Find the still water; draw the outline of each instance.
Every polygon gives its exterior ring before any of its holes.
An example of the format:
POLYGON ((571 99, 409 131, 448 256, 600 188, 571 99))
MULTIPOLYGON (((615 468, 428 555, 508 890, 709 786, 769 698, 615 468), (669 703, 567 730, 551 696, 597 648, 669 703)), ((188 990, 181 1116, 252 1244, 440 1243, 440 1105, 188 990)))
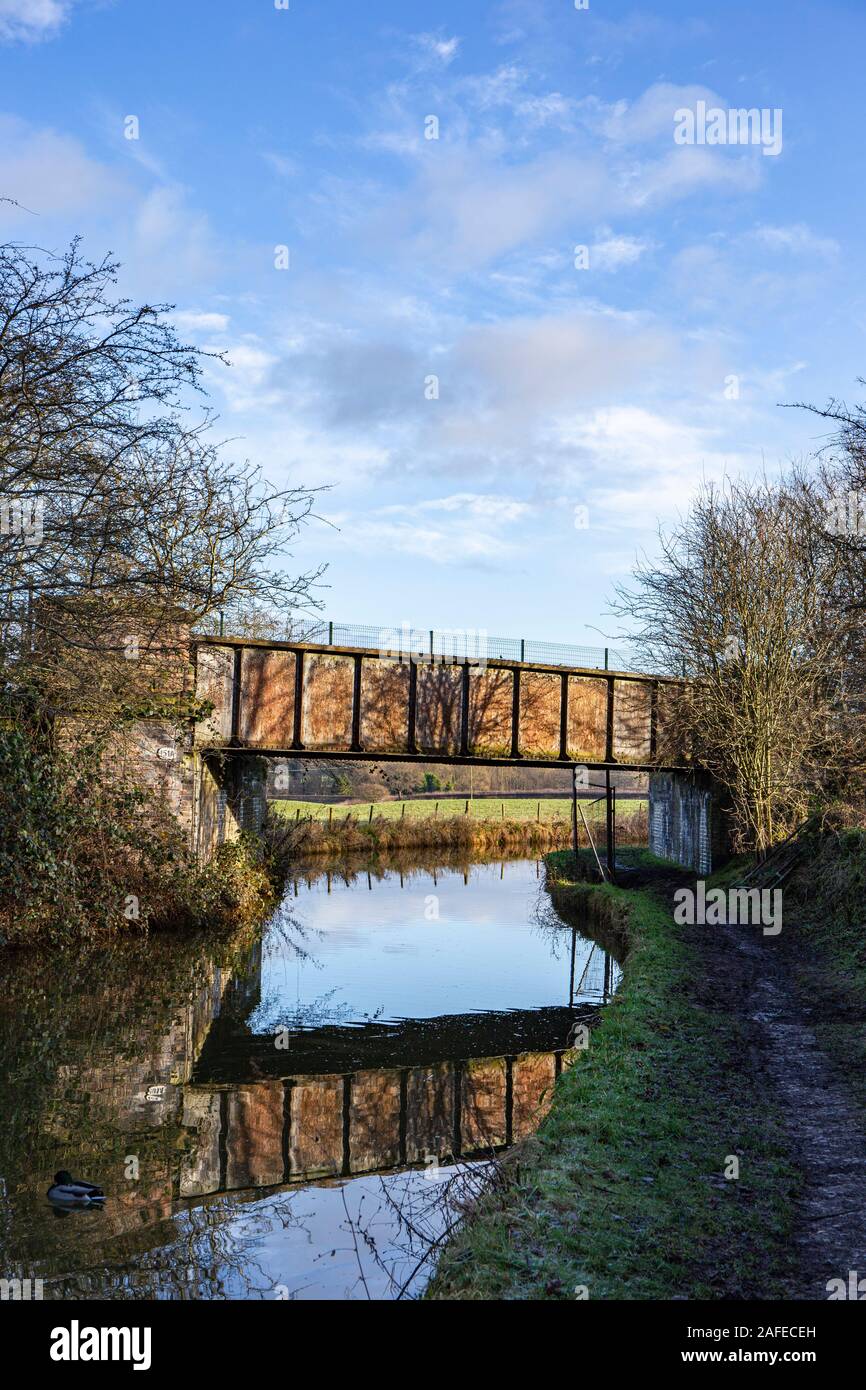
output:
POLYGON ((0 1277, 42 1280, 43 1298, 389 1299, 419 1296, 439 1247, 479 1190, 494 1178, 497 1155, 536 1127, 549 1105, 555 1078, 574 1056, 575 1027, 592 1021, 618 981, 618 967, 605 951, 552 914, 534 860, 471 866, 299 873, 265 931, 227 945, 161 938, 104 949, 6 959, 0 968, 0 1070, 4 1121, 0 1139, 0 1277), (44 1195, 56 1168, 104 1186, 105 1210, 59 1210, 44 1195))

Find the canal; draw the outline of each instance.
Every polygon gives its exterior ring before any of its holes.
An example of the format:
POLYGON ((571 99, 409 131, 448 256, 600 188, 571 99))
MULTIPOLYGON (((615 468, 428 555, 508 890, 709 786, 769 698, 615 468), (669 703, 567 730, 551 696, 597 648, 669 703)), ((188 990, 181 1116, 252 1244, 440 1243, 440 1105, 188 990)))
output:
POLYGON ((1 968, 0 1035, 4 1121, 0 1148, 0 1275, 41 1280, 43 1298, 395 1299, 420 1295, 441 1243, 495 1173, 502 1153, 534 1130, 549 1106, 554 1083, 618 982, 618 967, 605 950, 554 916, 543 887, 543 867, 532 859, 501 862, 296 871, 280 908, 263 930, 217 948, 210 941, 160 937, 116 946, 6 958, 1 968), (68 1210, 52 1205, 45 1193, 57 1168, 104 1186, 104 1209, 68 1210))

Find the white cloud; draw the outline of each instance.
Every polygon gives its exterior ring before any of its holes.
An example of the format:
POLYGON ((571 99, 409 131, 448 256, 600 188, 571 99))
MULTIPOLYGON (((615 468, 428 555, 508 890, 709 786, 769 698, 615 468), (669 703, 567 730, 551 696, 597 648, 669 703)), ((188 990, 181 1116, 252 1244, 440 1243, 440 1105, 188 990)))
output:
POLYGON ((472 105, 481 110, 486 110, 501 106, 513 106, 519 93, 527 81, 527 72, 516 65, 510 64, 502 66, 490 73, 466 77, 460 84, 459 91, 468 97, 472 105))
POLYGON ((460 43, 460 38, 456 36, 444 38, 432 33, 422 33, 413 36, 413 43, 421 50, 424 55, 445 66, 449 65, 457 55, 460 43))
POLYGON ((635 236, 602 234, 602 239, 594 243, 590 248, 589 261, 590 268, 605 271, 617 271, 623 266, 634 264, 649 247, 648 242, 635 236))
POLYGON ((0 40, 14 40, 35 41, 53 36, 63 24, 71 7, 71 0, 0 0, 0 40))
POLYGON ((684 86, 667 83, 656 83, 651 86, 634 101, 621 100, 607 106, 594 98, 587 99, 584 105, 588 116, 608 140, 628 145, 661 139, 673 142, 674 114, 680 108, 693 108, 697 100, 705 100, 709 106, 725 104, 709 88, 695 85, 684 86))
POLYGON ((223 333, 227 330, 230 321, 228 316, 222 313, 192 310, 174 311, 173 318, 175 323, 181 331, 197 334, 223 333))
MULTIPOLYGON (((121 176, 90 157, 76 138, 49 128, 37 129, 17 117, 4 115, 0 117, 0 193, 20 204, 21 208, 40 216, 97 211, 122 201, 128 190, 121 176)), ((4 220, 26 219, 28 213, 4 206, 1 210, 4 220)))
POLYGON ((727 472, 747 472, 761 461, 738 452, 719 448, 718 430, 693 424, 637 406, 623 406, 579 415, 559 424, 560 442, 571 447, 594 482, 589 491, 590 511, 606 526, 645 529, 649 518, 671 518, 676 512, 685 509, 702 479, 719 479, 727 472))
MULTIPOLYGON (((488 160, 474 150, 449 148, 420 173, 419 181, 398 202, 397 217, 409 227, 408 244, 414 257, 445 265, 454 270, 475 269, 542 235, 549 235, 609 211, 611 202, 620 207, 624 200, 611 189, 610 178, 601 163, 554 152, 518 164, 488 160)), ((389 208, 386 214, 389 225, 395 226, 394 213, 389 208)), ((385 231, 384 218, 375 231, 385 231)))
POLYGON ((553 92, 539 97, 529 97, 517 103, 515 108, 516 114, 536 126, 555 126, 567 130, 573 126, 576 103, 558 92, 553 92))
MULTIPOLYGON (((341 438, 371 437, 390 451, 393 470, 448 472, 476 465, 486 478, 497 450, 530 454, 543 427, 555 413, 572 409, 578 402, 616 400, 623 391, 642 391, 671 377, 680 391, 685 381, 681 339, 649 317, 592 306, 547 313, 513 315, 485 323, 469 323, 443 315, 428 321, 393 304, 388 315, 367 304, 368 322, 297 325, 293 341, 263 331, 258 341, 281 358, 257 389, 279 394, 281 410, 324 431, 339 430, 341 438), (439 377, 439 396, 431 400, 424 390, 430 374, 439 377)), ((689 353, 688 372, 695 373, 706 355, 704 349, 689 353)))
POLYGON ((536 140, 540 126, 550 121, 571 122, 570 108, 554 94, 541 100, 522 95, 523 73, 508 67, 484 79, 473 79, 475 103, 483 109, 496 102, 509 108, 506 128, 487 127, 472 137, 459 111, 442 114, 443 139, 435 143, 422 140, 417 122, 391 115, 387 127, 361 142, 398 152, 412 161, 416 176, 395 195, 384 193, 374 206, 367 188, 356 188, 353 211, 363 207, 370 245, 388 241, 400 256, 452 272, 477 270, 507 254, 559 236, 579 242, 579 231, 600 222, 643 214, 708 190, 738 193, 759 187, 763 175, 759 151, 741 147, 674 146, 667 121, 675 96, 655 97, 647 108, 597 115, 596 126, 557 143, 536 140), (654 140, 656 144, 634 154, 630 146, 654 140))
POLYGON ((433 499, 429 499, 413 504, 395 504, 381 509, 382 515, 410 515, 418 517, 427 514, 440 512, 461 514, 465 517, 503 524, 510 523, 522 519, 532 510, 529 504, 507 496, 492 494, 481 494, 464 492, 433 499))
POLYGON ((293 178, 299 173, 299 166, 294 160, 282 154, 271 151, 263 151, 261 157, 281 178, 293 178))
POLYGON ((229 409, 236 412, 262 410, 275 407, 280 399, 280 394, 271 381, 271 376, 279 361, 279 357, 262 346, 253 334, 233 342, 214 344, 214 349, 228 358, 228 365, 214 364, 208 368, 208 376, 223 394, 229 409))
POLYGON ((628 206, 633 212, 686 197, 705 189, 728 190, 735 193, 755 190, 761 182, 762 172, 759 155, 756 150, 745 147, 714 147, 684 146, 676 148, 661 158, 634 169, 627 182, 628 206))
POLYGON ((753 236, 762 244, 773 250, 780 250, 807 256, 816 256, 829 259, 839 254, 839 243, 832 238, 818 236, 802 223, 785 226, 761 225, 755 228, 753 236))
POLYGON ((175 183, 154 186, 135 207, 132 231, 134 251, 127 259, 133 260, 138 272, 151 274, 159 293, 161 284, 176 285, 184 280, 194 282, 207 278, 214 265, 216 253, 214 238, 207 215, 189 206, 185 189, 175 183))
POLYGON ((515 498, 494 494, 458 493, 442 497, 380 508, 365 514, 336 515, 330 518, 340 529, 347 547, 367 553, 372 549, 410 555, 441 565, 466 565, 493 569, 513 564, 516 548, 515 541, 504 533, 507 527, 526 516, 533 508, 515 498))
POLYGON ((791 312, 827 292, 827 280, 832 276, 841 249, 833 239, 818 236, 802 223, 789 226, 760 226, 736 234, 716 233, 700 243, 684 246, 669 260, 669 280, 678 300, 703 315, 716 314, 727 324, 749 322, 759 312, 791 312))
POLYGON ((679 348, 674 334, 637 316, 606 311, 575 310, 565 313, 511 318, 492 325, 480 325, 467 329, 455 349, 454 375, 466 379, 464 393, 474 408, 493 407, 501 412, 510 430, 516 420, 531 424, 551 409, 566 407, 570 402, 642 385, 647 376, 677 363, 679 348))

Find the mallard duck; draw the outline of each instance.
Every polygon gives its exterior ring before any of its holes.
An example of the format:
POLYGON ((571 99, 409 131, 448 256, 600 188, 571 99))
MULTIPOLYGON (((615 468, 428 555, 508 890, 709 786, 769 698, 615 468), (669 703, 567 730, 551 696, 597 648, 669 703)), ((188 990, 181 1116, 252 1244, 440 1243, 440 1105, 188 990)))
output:
POLYGON ((48 1200, 68 1206, 86 1206, 100 1204, 106 1199, 102 1188, 81 1180, 74 1180, 68 1171, 60 1170, 55 1175, 54 1182, 47 1192, 48 1200))

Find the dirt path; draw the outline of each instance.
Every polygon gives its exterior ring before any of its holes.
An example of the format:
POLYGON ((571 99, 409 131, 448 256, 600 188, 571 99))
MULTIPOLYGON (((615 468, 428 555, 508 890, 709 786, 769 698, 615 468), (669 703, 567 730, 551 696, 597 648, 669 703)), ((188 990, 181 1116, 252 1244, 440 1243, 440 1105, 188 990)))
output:
MULTIPOLYGON (((812 1022, 817 1018, 826 1022, 838 1012, 835 1000, 822 997, 813 977, 808 985, 798 980, 795 966, 803 961, 795 929, 766 937, 759 928, 731 926, 691 927, 690 936, 700 950, 705 967, 693 984, 698 1003, 736 1017, 747 1039, 748 1057, 743 1060, 749 1081, 779 1110, 802 1187, 796 1210, 795 1241, 799 1273, 791 1298, 827 1300, 829 1280, 842 1279, 847 1287, 851 1271, 866 1282, 866 1118, 849 1093, 837 1065, 821 1047, 812 1022)), ((692 875, 672 875, 668 869, 634 874, 627 886, 649 887, 672 908, 674 888, 694 884, 692 875)))
POLYGON ((848 1280, 850 1270, 866 1280, 866 1136, 863 1118, 828 1055, 820 1047, 812 1022, 819 1012, 826 1018, 825 1004, 796 983, 791 967, 791 945, 783 937, 766 937, 756 927, 693 927, 705 966, 703 979, 695 981, 696 997, 709 1007, 734 1015, 743 1026, 749 1054, 744 1063, 751 1081, 780 1111, 794 1161, 804 1185, 796 1208, 795 1243, 799 1272, 791 1298, 827 1300, 830 1279, 848 1280))
MULTIPOLYGON (((818 935, 785 922, 781 936, 765 936, 759 927, 711 926, 673 927, 673 892, 696 884, 693 873, 624 862, 618 877, 623 888, 644 890, 662 904, 673 932, 694 947, 694 959, 666 947, 664 918, 643 906, 635 920, 631 1008, 602 1040, 601 1062, 577 1074, 581 1089, 565 1084, 562 1103, 545 1122, 545 1147, 535 1160, 529 1184, 507 1187, 501 1202, 469 1227, 435 1296, 556 1297, 588 1268, 610 1297, 642 1297, 646 1287, 727 1299, 828 1300, 831 1291, 848 1297, 850 1275, 866 1284, 866 1091, 850 1058, 865 1055, 863 1015, 856 992, 811 942, 818 935), (625 1120, 612 1129, 605 1120, 612 1090, 603 1068, 612 1061, 625 1120), (610 1182, 605 1210, 618 1227, 609 1232, 597 1219, 594 1178, 610 1182), (662 1176, 655 1203, 635 1198, 632 1185, 662 1176), (721 1166, 736 1153, 743 1185, 737 1190, 721 1166), (674 1133, 685 1164, 679 1169, 669 1138, 674 1133), (669 1049, 670 1019, 684 1031, 669 1049), (635 1168, 636 1147, 644 1166, 635 1168)), ((811 891, 808 880, 800 886, 801 899, 811 891)))

